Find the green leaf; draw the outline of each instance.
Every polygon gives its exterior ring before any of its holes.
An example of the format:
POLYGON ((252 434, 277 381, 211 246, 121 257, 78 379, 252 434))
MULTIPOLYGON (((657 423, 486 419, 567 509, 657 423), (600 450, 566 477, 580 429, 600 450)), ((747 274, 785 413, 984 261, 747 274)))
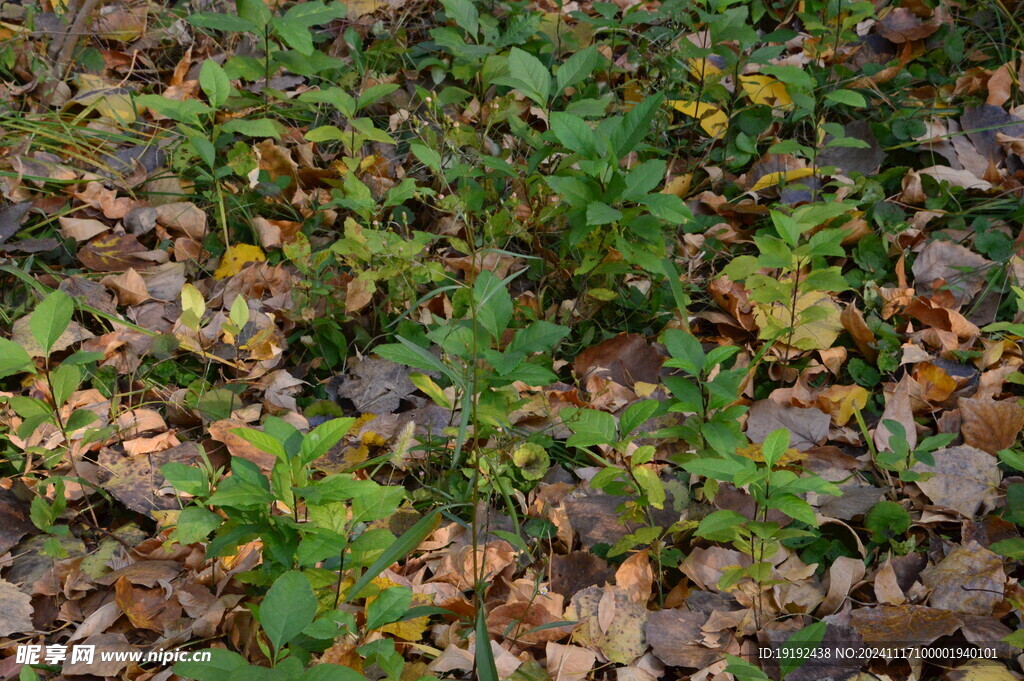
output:
POLYGON ((600 225, 612 223, 619 220, 623 217, 622 213, 603 202, 599 201, 593 201, 587 207, 586 216, 588 225, 600 225))
POLYGON ((715 541, 730 541, 736 534, 736 528, 747 522, 747 518, 738 512, 729 510, 719 510, 711 513, 701 520, 697 529, 698 536, 715 541))
POLYGON ((667 169, 667 164, 665 160, 656 159, 641 163, 632 168, 625 178, 626 189, 621 197, 625 200, 636 200, 646 195, 662 183, 667 169))
POLYGON ((571 446, 584 447, 600 444, 609 444, 616 441, 616 424, 614 418, 608 413, 592 409, 562 409, 562 418, 566 425, 573 433, 565 443, 571 446))
POLYGON ((781 648, 787 652, 781 655, 778 661, 782 679, 808 661, 812 652, 820 646, 825 634, 827 624, 823 621, 818 621, 790 635, 781 648))
POLYGON ((381 357, 406 366, 427 371, 436 371, 454 381, 455 377, 450 368, 427 350, 400 336, 395 338, 400 343, 379 345, 373 350, 381 357))
POLYGON ((641 400, 629 405, 623 412, 619 421, 619 431, 624 438, 648 421, 661 407, 661 403, 656 400, 641 400))
POLYGON ((291 20, 286 17, 273 17, 272 22, 275 32, 287 45, 304 56, 313 56, 314 46, 312 34, 308 25, 301 21, 291 20))
POLYGON ((161 115, 179 122, 198 125, 198 115, 211 113, 213 109, 206 104, 195 99, 180 100, 173 100, 157 95, 143 95, 135 98, 135 102, 140 106, 149 108, 161 115))
POLYGON ((911 527, 911 518, 907 510, 897 503, 892 501, 881 501, 871 508, 865 517, 865 528, 872 533, 872 539, 877 542, 883 542, 889 539, 903 535, 911 527))
POLYGON ((243 439, 262 451, 273 455, 282 461, 287 459, 284 447, 278 439, 266 432, 250 428, 234 428, 231 432, 235 435, 243 439))
POLYGON ((825 94, 825 99, 829 101, 854 107, 861 108, 867 107, 867 102, 863 95, 854 91, 845 89, 840 89, 829 92, 825 94))
POLYGON ((769 500, 769 507, 778 509, 786 515, 794 519, 808 524, 813 527, 817 527, 817 520, 813 509, 808 502, 790 493, 782 493, 784 494, 774 495, 769 500))
POLYGON ((410 150, 418 160, 439 175, 442 168, 441 164, 442 160, 439 153, 420 142, 412 142, 410 145, 410 150))
POLYGON ((59 290, 54 290, 45 297, 36 307, 31 316, 29 325, 31 333, 36 342, 40 345, 47 355, 60 337, 69 327, 74 309, 74 304, 71 298, 59 290))
POLYGON ((399 620, 412 604, 412 591, 407 587, 398 586, 386 589, 367 606, 365 630, 371 631, 399 620))
POLYGON ((726 654, 725 658, 728 663, 725 671, 733 675, 739 681, 770 681, 768 676, 760 669, 751 663, 734 655, 726 654))
POLYGON ((353 585, 347 592, 343 602, 347 602, 358 595, 368 584, 382 572, 396 562, 406 557, 435 529, 438 516, 446 507, 434 509, 425 515, 400 537, 388 546, 360 578, 353 585))
POLYGON ((595 138, 592 129, 582 118, 563 112, 553 112, 551 116, 551 129, 561 144, 571 151, 586 156, 592 155, 595 150, 595 138))
POLYGON ((297 571, 289 571, 277 578, 260 605, 259 622, 276 652, 298 635, 313 622, 318 606, 311 584, 307 576, 297 571))
POLYGON ((507 352, 515 352, 530 353, 551 351, 571 330, 567 327, 543 320, 539 320, 522 329, 518 330, 507 348, 507 352))
POLYGON ((678 225, 687 223, 693 219, 692 213, 680 197, 670 194, 656 193, 640 198, 639 203, 647 207, 654 216, 669 223, 678 225))
POLYGON ((573 54, 559 67, 556 73, 556 80, 559 91, 583 81, 588 78, 598 64, 600 56, 596 45, 592 45, 573 54))
POLYGON ((23 371, 33 371, 35 366, 25 349, 13 341, 4 338, 0 338, 0 378, 6 378, 10 375, 19 373, 23 371))
POLYGON ((324 663, 315 665, 306 669, 298 681, 366 681, 366 677, 351 668, 334 664, 324 663))
POLYGON ((517 88, 543 107, 547 105, 551 87, 551 76, 548 70, 541 61, 534 56, 519 48, 512 48, 508 60, 509 71, 513 80, 517 82, 517 88))
POLYGON ((477 607, 475 627, 477 644, 475 648, 475 658, 476 675, 480 681, 500 681, 496 667, 486 622, 485 607, 477 607))
POLYGON ((52 386, 53 398, 54 402, 58 407, 64 405, 72 393, 78 389, 81 384, 83 376, 83 373, 80 367, 73 365, 63 364, 50 373, 50 382, 52 386))
POLYGON ((240 134, 248 137, 281 139, 281 125, 272 119, 262 118, 253 119, 243 118, 239 118, 227 122, 220 127, 222 131, 240 134))
POLYGON ((749 466, 736 459, 724 459, 702 458, 683 463, 682 467, 690 473, 722 481, 732 481, 737 474, 754 466, 752 461, 749 466))
POLYGON ((476 306, 476 320, 495 340, 499 339, 507 328, 513 316, 514 306, 505 284, 493 272, 486 270, 479 274, 474 284, 473 293, 476 306))
POLYGON ((269 23, 272 15, 269 9, 266 5, 263 0, 236 0, 236 7, 238 16, 251 24, 256 28, 258 32, 262 32, 269 23))
POLYGON ((181 544, 187 545, 203 541, 222 524, 223 520, 219 515, 199 506, 188 506, 180 512, 172 538, 181 544))
POLYGON ((308 464, 325 455, 350 429, 355 422, 355 418, 335 418, 321 424, 308 433, 303 440, 301 446, 301 458, 303 463, 308 464))
POLYGON ((989 548, 994 552, 1004 556, 1013 560, 1024 560, 1024 538, 1012 538, 998 541, 991 544, 989 548))
POLYGON ((241 32, 256 33, 259 29, 252 23, 238 16, 221 13, 200 13, 198 14, 191 14, 186 17, 186 21, 196 27, 216 30, 226 32, 241 32))
POLYGON ((469 0, 442 0, 442 4, 445 10, 445 14, 469 34, 475 37, 479 28, 479 14, 477 9, 473 3, 469 0))
POLYGON ((160 467, 160 472, 169 483, 178 491, 194 496, 204 496, 207 491, 207 478, 202 469, 177 462, 169 462, 160 467))
POLYGON ((214 108, 220 108, 227 100, 232 90, 229 78, 222 67, 212 59, 206 59, 201 67, 199 80, 200 84, 210 103, 214 108))
POLYGON ((776 463, 789 447, 790 438, 790 434, 788 430, 784 428, 780 428, 769 433, 766 437, 761 446, 763 455, 765 462, 770 468, 774 468, 776 463))
POLYGON ((225 681, 232 678, 241 678, 237 676, 239 671, 249 666, 246 660, 239 654, 225 649, 217 648, 210 648, 203 652, 209 653, 210 661, 198 662, 189 661, 176 663, 173 667, 173 672, 177 675, 198 681, 225 681))
POLYGON ((657 112, 663 99, 664 95, 660 93, 653 96, 648 97, 642 102, 636 105, 621 119, 621 123, 611 136, 611 143, 618 158, 625 156, 639 144, 647 133, 654 116, 657 112))
POLYGON ((666 498, 666 493, 664 485, 653 469, 643 466, 633 467, 632 472, 635 480, 646 496, 652 507, 659 509, 663 509, 666 498))

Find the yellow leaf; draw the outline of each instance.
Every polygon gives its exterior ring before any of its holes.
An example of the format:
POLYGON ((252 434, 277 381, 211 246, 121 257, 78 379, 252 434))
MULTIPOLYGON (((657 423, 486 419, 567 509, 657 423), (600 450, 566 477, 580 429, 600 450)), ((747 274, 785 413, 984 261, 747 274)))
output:
POLYGON ((686 115, 699 120, 701 126, 707 134, 713 137, 719 137, 726 132, 728 125, 728 116, 720 108, 715 105, 704 102, 696 102, 689 100, 677 100, 669 102, 676 110, 686 115))
POLYGON ((267 261, 264 253, 258 246, 247 244, 237 244, 229 247, 222 258, 220 265, 214 273, 214 278, 219 280, 227 277, 236 275, 245 264, 267 261))
POLYGON ((114 83, 100 76, 82 73, 75 77, 78 84, 78 94, 67 103, 87 107, 92 107, 101 115, 124 125, 135 123, 137 112, 129 90, 114 83))
POLYGON ((674 195, 680 198, 686 198, 689 193, 691 187, 693 176, 692 172, 674 177, 667 182, 661 193, 674 195))
POLYGON ((692 75, 698 80, 703 81, 706 77, 722 73, 721 69, 708 59, 703 59, 693 58, 689 60, 689 69, 692 75))
POLYGON ((814 168, 797 168, 797 169, 768 173, 758 179, 754 186, 752 187, 752 191, 759 191, 777 185, 794 181, 814 174, 814 168))
POLYGON ((755 104, 764 105, 774 107, 783 107, 792 105, 792 100, 782 82, 769 76, 756 74, 740 76, 740 83, 748 98, 755 104))
POLYGON ((840 427, 846 425, 855 412, 865 407, 870 396, 869 392, 865 388, 855 385, 834 385, 822 392, 818 397, 819 406, 831 415, 836 425, 840 427))

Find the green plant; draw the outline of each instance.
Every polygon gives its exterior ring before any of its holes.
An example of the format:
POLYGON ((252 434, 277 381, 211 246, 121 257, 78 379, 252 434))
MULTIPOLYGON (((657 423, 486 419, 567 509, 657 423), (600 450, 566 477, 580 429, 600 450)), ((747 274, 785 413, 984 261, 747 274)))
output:
MULTIPOLYGON (((710 540, 730 543, 752 559, 751 565, 734 567, 725 570, 718 586, 726 590, 747 576, 760 586, 769 585, 773 566, 768 559, 777 552, 783 540, 814 536, 812 531, 818 527, 814 508, 801 496, 809 492, 838 496, 842 493, 836 485, 806 471, 801 475, 780 463, 789 446, 789 432, 782 428, 770 433, 760 445, 761 462, 735 454, 727 454, 719 458, 696 458, 681 464, 685 470, 714 482, 705 482, 705 496, 714 497, 718 482, 727 482, 738 488, 746 488, 755 503, 754 518, 749 518, 733 510, 716 510, 702 519, 696 529, 697 536, 710 540), (768 511, 775 509, 811 530, 795 526, 783 527, 780 523, 768 520, 768 511)), ((755 612, 759 617, 762 607, 758 607, 755 612)))

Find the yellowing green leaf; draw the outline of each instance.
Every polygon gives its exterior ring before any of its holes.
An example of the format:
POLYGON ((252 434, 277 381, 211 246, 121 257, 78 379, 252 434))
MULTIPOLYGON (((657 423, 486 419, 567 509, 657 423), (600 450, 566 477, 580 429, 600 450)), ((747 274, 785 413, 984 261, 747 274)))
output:
POLYGON ((794 312, 789 303, 755 303, 754 315, 755 321, 760 329, 760 338, 765 339, 777 338, 779 342, 784 343, 802 350, 819 350, 831 347, 843 329, 840 319, 841 309, 825 292, 813 291, 803 294, 797 298, 794 312), (792 331, 787 331, 788 327, 793 327, 792 331))

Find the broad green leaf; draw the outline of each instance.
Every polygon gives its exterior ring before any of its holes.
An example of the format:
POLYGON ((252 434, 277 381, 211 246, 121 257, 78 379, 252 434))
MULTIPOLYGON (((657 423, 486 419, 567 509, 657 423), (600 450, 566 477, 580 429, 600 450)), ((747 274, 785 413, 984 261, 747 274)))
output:
POLYGON ((592 45, 575 53, 560 66, 556 73, 557 86, 560 91, 583 81, 588 78, 598 64, 601 57, 596 45, 592 45))
POLYGON ((347 433, 355 422, 355 418, 335 418, 321 424, 308 433, 302 441, 301 450, 301 456, 303 463, 310 463, 323 456, 347 433))
POLYGON ((236 7, 238 16, 255 26, 257 30, 262 32, 269 23, 272 15, 269 9, 263 0, 236 0, 236 7))
POLYGON ((561 144, 571 151, 586 156, 592 155, 595 150, 595 138, 592 129, 582 118, 563 112, 553 112, 551 116, 551 129, 561 144))
POLYGON ((266 432, 250 428, 234 428, 231 432, 235 435, 243 439, 262 451, 273 455, 282 460, 287 459, 284 447, 278 439, 266 432))
POLYGON ((173 100, 157 95, 144 95, 134 98, 137 105, 151 109, 161 115, 182 123, 198 124, 198 116, 212 112, 212 108, 206 104, 195 99, 179 100, 173 100))
POLYGON ((655 189, 663 181, 667 167, 666 160, 654 159, 639 164, 632 168, 625 178, 626 189, 621 197, 626 200, 637 200, 655 189))
POLYGON ((729 510, 719 510, 711 513, 703 518, 698 525, 697 532, 698 536, 715 541, 727 541, 732 539, 735 535, 736 528, 746 523, 747 518, 738 512, 729 510))
POLYGON ((570 328, 543 320, 539 320, 522 329, 517 331, 507 349, 510 352, 532 353, 549 351, 570 332, 570 328))
POLYGON ((231 92, 230 80, 222 67, 212 59, 207 59, 203 64, 200 71, 200 84, 210 104, 215 108, 221 107, 227 100, 231 92))
POLYGON ((867 102, 863 95, 854 91, 845 89, 840 89, 829 92, 825 94, 825 99, 829 101, 854 107, 861 108, 867 107, 867 102))
POLYGON ((612 223, 622 219, 623 214, 602 201, 594 201, 588 204, 586 214, 587 220, 587 224, 595 226, 612 223))
POLYGON ((365 629, 369 632, 391 623, 398 621, 410 607, 412 603, 412 591, 407 587, 399 586, 385 589, 367 607, 365 629))
POLYGON ((781 674, 784 678, 811 659, 810 655, 821 643, 825 634, 827 624, 823 621, 818 621, 790 635, 781 648, 787 652, 781 655, 778 661, 781 674))
POLYGON ((74 304, 71 298, 61 291, 55 289, 45 297, 36 307, 31 316, 29 324, 31 333, 36 342, 40 345, 47 355, 60 337, 69 327, 74 310, 74 304))
POLYGON ((519 89, 541 106, 547 106, 551 85, 551 76, 548 70, 541 61, 529 53, 519 48, 512 48, 508 60, 509 71, 512 79, 516 81, 519 89))
POLYGON ((219 515, 199 506, 188 506, 180 512, 172 538, 181 544, 188 545, 206 540, 210 533, 222 525, 223 520, 219 515))
POLYGON ((177 675, 198 681, 225 681, 232 678, 243 678, 238 675, 241 670, 249 666, 246 660, 239 654, 222 648, 209 648, 204 651, 210 653, 210 660, 201 662, 186 661, 176 663, 173 667, 173 672, 177 675))
POLYGON ((186 21, 196 27, 210 29, 227 32, 251 33, 255 33, 259 30, 253 23, 235 15, 220 13, 200 13, 198 14, 191 14, 186 17, 186 21))
POLYGON ((611 137, 612 146, 618 158, 622 158, 634 149, 643 139, 649 130, 650 125, 664 98, 661 93, 648 97, 642 102, 636 105, 622 118, 621 122, 611 137))
POLYGON ((418 160, 436 173, 440 174, 441 170, 441 164, 442 160, 439 153, 420 142, 412 142, 410 145, 410 150, 418 160))
POLYGON ((314 620, 318 607, 317 600, 308 577, 299 571, 289 571, 277 578, 260 605, 259 621, 262 628, 276 651, 295 638, 314 620))
POLYGON ((473 288, 473 292, 476 308, 476 321, 495 339, 499 339, 507 328, 513 316, 514 308, 511 297, 504 283, 493 272, 485 270, 478 275, 473 288))
POLYGON ((8 339, 0 338, 0 378, 4 378, 13 374, 25 371, 30 371, 34 369, 34 365, 30 356, 20 345, 8 339))
POLYGON ((475 6, 471 0, 442 0, 446 15, 469 34, 475 37, 479 29, 479 13, 475 6))
POLYGON ((813 509, 808 502, 792 494, 786 493, 774 495, 769 499, 769 507, 778 509, 787 516, 805 523, 813 527, 817 527, 817 520, 813 509))
POLYGON ((272 119, 262 118, 251 119, 243 118, 239 118, 227 122, 220 127, 222 131, 240 134, 248 137, 280 139, 281 133, 281 125, 272 119))
POLYGON ((761 446, 762 452, 765 462, 770 468, 774 468, 775 464, 782 456, 789 447, 790 435, 789 430, 782 428, 773 431, 767 435, 761 446))

